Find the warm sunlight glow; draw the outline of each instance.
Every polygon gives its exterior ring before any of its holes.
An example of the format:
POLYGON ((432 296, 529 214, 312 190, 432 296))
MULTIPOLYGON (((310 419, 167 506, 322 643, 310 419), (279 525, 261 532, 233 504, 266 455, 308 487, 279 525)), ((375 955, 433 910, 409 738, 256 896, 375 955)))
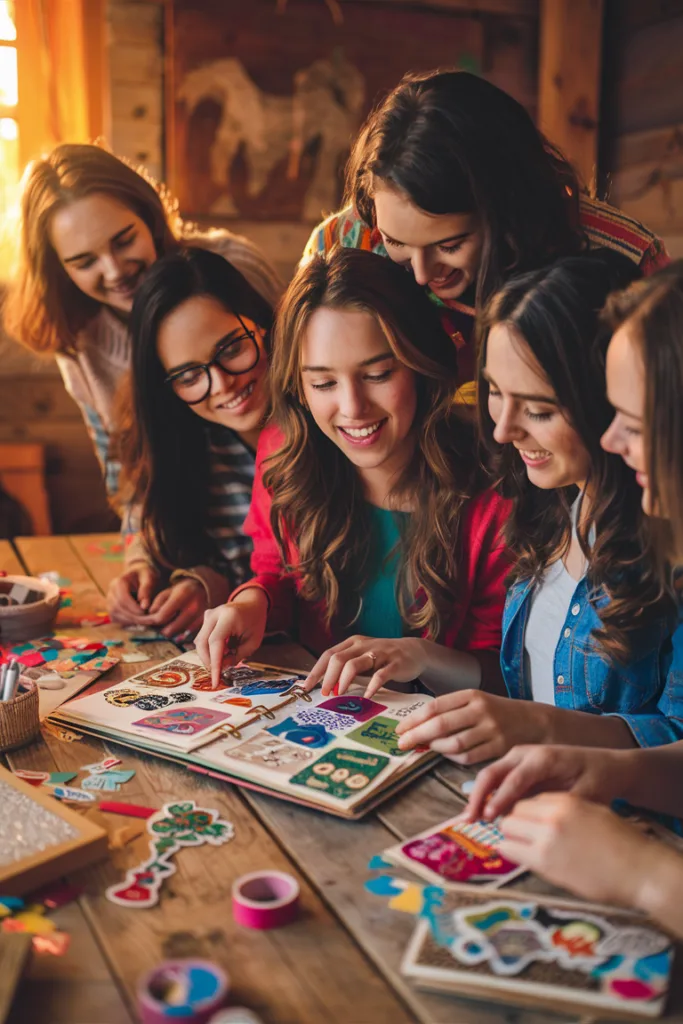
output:
POLYGON ((7 141, 13 141, 18 139, 18 129, 17 122, 11 118, 0 118, 0 139, 7 141))
POLYGON ((16 29, 14 21, 14 3, 9 0, 0 0, 0 40, 5 41, 12 41, 16 40, 16 29))
POLYGON ((5 46, 0 46, 0 106, 11 107, 17 106, 18 98, 17 75, 17 52, 15 47, 5 46))

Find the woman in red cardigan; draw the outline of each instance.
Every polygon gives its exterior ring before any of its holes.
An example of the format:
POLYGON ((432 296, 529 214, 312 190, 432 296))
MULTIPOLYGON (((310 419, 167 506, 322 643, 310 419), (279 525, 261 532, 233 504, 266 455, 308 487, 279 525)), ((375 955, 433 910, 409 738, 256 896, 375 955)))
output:
POLYGON ((243 530, 253 538, 252 579, 236 590, 226 605, 208 611, 195 644, 217 687, 223 662, 247 657, 259 646, 266 630, 287 629, 317 655, 340 642, 333 655, 320 661, 308 685, 323 680, 323 691, 338 683, 342 693, 356 674, 372 675, 368 695, 387 682, 421 678, 433 688, 491 687, 499 677, 498 660, 507 558, 499 535, 508 504, 480 485, 474 431, 453 408, 457 369, 455 349, 440 327, 437 313, 415 281, 395 264, 367 251, 338 249, 301 267, 286 293, 275 328, 271 367, 275 425, 263 431, 258 448, 252 502, 243 530))

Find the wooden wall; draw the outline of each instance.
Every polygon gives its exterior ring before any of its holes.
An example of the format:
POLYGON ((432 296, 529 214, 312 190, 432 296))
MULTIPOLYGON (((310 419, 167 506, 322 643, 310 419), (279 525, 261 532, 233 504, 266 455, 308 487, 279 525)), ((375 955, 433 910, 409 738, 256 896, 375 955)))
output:
POLYGON ((602 184, 609 192, 610 201, 643 222, 663 236, 672 255, 683 257, 683 0, 608 0, 605 24, 605 61, 601 158, 602 184))

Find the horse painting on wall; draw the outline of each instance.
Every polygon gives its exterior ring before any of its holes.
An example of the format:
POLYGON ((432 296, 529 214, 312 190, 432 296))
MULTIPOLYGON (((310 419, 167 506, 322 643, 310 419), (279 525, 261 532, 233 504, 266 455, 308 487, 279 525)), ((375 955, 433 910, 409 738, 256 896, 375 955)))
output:
POLYGON ((381 2, 346 0, 341 6, 343 22, 336 24, 323 0, 289 0, 282 10, 270 0, 172 0, 169 57, 173 99, 167 123, 167 177, 185 216, 212 220, 242 219, 315 223, 341 201, 344 168, 353 139, 370 108, 410 70, 427 70, 439 65, 478 68, 483 51, 482 23, 472 18, 425 9, 417 11, 381 2))

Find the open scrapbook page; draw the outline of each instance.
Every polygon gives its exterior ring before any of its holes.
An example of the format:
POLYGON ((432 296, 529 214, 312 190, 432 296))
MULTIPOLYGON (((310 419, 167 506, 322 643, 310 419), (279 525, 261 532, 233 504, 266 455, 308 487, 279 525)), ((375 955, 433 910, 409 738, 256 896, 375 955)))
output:
POLYGON ((249 662, 224 670, 219 690, 211 690, 210 675, 192 651, 97 692, 79 697, 61 706, 53 717, 63 723, 143 749, 187 762, 191 767, 347 817, 363 814, 372 803, 428 766, 437 756, 429 752, 404 752, 398 746, 396 728, 399 721, 432 697, 383 690, 372 699, 364 698, 362 685, 340 696, 323 696, 319 690, 307 694, 301 686, 306 674, 249 662))

